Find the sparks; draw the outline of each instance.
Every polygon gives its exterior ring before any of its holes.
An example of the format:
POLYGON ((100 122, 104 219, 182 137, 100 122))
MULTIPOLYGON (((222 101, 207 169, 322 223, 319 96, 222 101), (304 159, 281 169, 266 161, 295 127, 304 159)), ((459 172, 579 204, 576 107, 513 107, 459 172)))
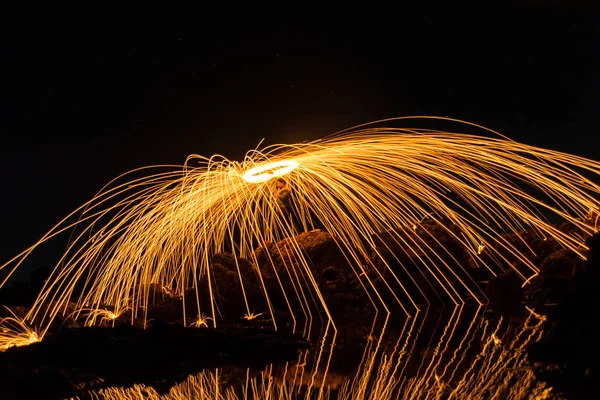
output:
POLYGON ((283 161, 269 162, 269 163, 252 168, 243 175, 243 179, 251 183, 257 183, 266 182, 273 178, 282 176, 289 173, 298 167, 299 163, 293 160, 281 160, 283 161))
MULTIPOLYGON (((423 290, 429 288, 453 305, 462 304, 469 299, 483 305, 487 300, 478 283, 471 279, 471 266, 449 263, 447 251, 426 228, 424 221, 435 226, 464 248, 476 268, 485 268, 492 277, 511 267, 525 283, 539 272, 523 242, 520 247, 505 238, 505 234, 522 232, 526 227, 584 258, 587 248, 584 238, 597 232, 597 218, 586 218, 591 210, 600 210, 600 162, 577 156, 518 143, 484 128, 461 121, 470 129, 484 129, 484 135, 468 135, 436 130, 380 126, 407 119, 400 118, 357 127, 316 141, 290 145, 274 145, 248 152, 243 162, 236 163, 219 156, 207 158, 192 154, 183 166, 157 166, 138 169, 117 178, 30 247, 0 267, 8 278, 34 249, 59 234, 76 228, 73 238, 27 315, 17 324, 6 324, 7 332, 0 332, 0 345, 22 335, 26 325, 40 327, 35 337, 41 340, 56 317, 69 305, 77 316, 88 313, 90 323, 114 322, 126 310, 133 320, 147 321, 148 306, 155 300, 151 287, 161 288, 194 309, 192 315, 201 315, 195 326, 216 326, 220 316, 217 302, 219 282, 214 279, 212 260, 217 253, 230 252, 235 260, 243 258, 252 263, 264 296, 259 300, 248 297, 240 268, 236 264, 240 299, 245 303, 241 315, 254 315, 251 310, 262 306, 277 330, 276 314, 285 313, 295 319, 300 311, 307 321, 318 313, 331 321, 335 319, 315 278, 312 263, 295 237, 318 227, 332 236, 347 262, 347 272, 356 276, 375 310, 390 311, 393 305, 412 316, 428 301, 423 290), (286 240, 286 253, 281 255, 286 270, 277 271, 272 260, 258 264, 257 249, 286 240), (284 300, 275 305, 264 282, 266 275, 276 275, 284 300), (376 246, 380 237, 386 236, 397 252, 388 258, 376 246), (549 216, 572 224, 577 229, 565 233, 548 222, 549 216), (427 279, 417 281, 401 257, 417 261, 418 272, 427 279), (285 185, 276 186, 285 174, 285 185)), ((438 118, 449 123, 461 122, 438 118)))

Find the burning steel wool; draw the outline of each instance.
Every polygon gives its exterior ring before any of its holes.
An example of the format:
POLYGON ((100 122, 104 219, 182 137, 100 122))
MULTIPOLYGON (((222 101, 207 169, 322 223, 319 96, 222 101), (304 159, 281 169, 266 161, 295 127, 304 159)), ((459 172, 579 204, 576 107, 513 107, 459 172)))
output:
POLYGON ((319 228, 330 234, 348 262, 347 274, 355 276, 376 310, 390 313, 394 307, 412 316, 426 300, 423 281, 453 305, 471 301, 482 304, 487 301, 478 283, 471 277, 471 267, 450 262, 447 253, 432 245, 433 236, 411 235, 425 219, 435 222, 454 240, 466 248, 473 264, 494 276, 512 267, 524 283, 539 271, 530 259, 527 244, 508 241, 503 235, 533 229, 541 239, 551 239, 583 258, 586 247, 583 236, 596 233, 600 203, 600 162, 519 143, 476 125, 461 123, 470 130, 480 129, 481 135, 425 129, 393 127, 415 119, 399 118, 356 127, 312 142, 274 145, 248 152, 242 162, 191 155, 179 169, 161 166, 141 168, 116 178, 88 202, 68 216, 32 246, 0 267, 10 276, 34 249, 62 232, 74 230, 73 239, 26 316, 1 321, 0 346, 25 345, 43 338, 55 317, 69 313, 87 318, 88 324, 112 321, 126 313, 132 319, 147 319, 146 311, 153 300, 150 287, 159 287, 184 300, 184 319, 196 319, 199 327, 219 324, 218 294, 220 283, 211 272, 212 256, 227 251, 258 266, 256 249, 286 239, 290 241, 287 267, 283 273, 265 263, 254 269, 260 283, 267 273, 293 283, 280 286, 286 307, 275 310, 272 291, 261 286, 265 309, 259 309, 248 296, 239 263, 237 269, 239 291, 248 317, 263 312, 277 329, 277 315, 286 312, 294 319, 311 319, 315 309, 335 326, 335 318, 311 270, 311 262, 294 239, 298 234, 319 228), (404 264, 402 253, 420 254, 420 272, 426 279, 417 281, 404 264), (393 262, 382 254, 378 239, 384 234, 396 250, 393 262), (552 220, 566 221, 578 229, 567 232, 557 229, 552 220), (294 311, 294 304, 301 304, 301 315, 294 311), (189 305, 194 303, 195 315, 189 315, 189 305))

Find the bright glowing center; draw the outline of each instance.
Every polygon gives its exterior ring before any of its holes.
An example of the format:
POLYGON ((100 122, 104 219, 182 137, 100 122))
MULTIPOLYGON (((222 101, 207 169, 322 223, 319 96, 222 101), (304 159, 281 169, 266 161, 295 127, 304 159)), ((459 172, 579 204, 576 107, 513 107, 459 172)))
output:
POLYGON ((295 169, 299 166, 298 162, 291 160, 284 160, 282 161, 272 162, 252 168, 243 175, 243 179, 251 183, 256 183, 265 182, 273 178, 287 174, 295 169))

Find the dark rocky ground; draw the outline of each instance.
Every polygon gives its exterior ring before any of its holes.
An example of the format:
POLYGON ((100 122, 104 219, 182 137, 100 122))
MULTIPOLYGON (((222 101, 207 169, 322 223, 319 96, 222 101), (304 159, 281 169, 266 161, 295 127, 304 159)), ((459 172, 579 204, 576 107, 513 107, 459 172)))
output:
MULTIPOLYGON (((214 281, 219 283, 217 290, 219 329, 192 327, 197 314, 195 302, 185 303, 187 328, 183 326, 183 302, 181 297, 172 295, 166 289, 156 286, 150 288, 154 303, 147 308, 148 329, 143 329, 143 318, 136 318, 131 326, 131 313, 124 313, 114 321, 105 321, 102 327, 83 327, 83 318, 75 319, 71 316, 75 309, 73 303, 67 306, 66 317, 57 317, 43 341, 29 346, 10 349, 0 353, 0 399, 42 398, 47 399, 80 395, 88 390, 114 386, 130 386, 135 383, 143 383, 165 392, 177 382, 206 368, 249 367, 260 369, 268 364, 295 360, 300 351, 312 345, 301 336, 290 333, 292 325, 280 281, 286 291, 293 291, 286 266, 300 261, 291 255, 291 241, 287 240, 257 250, 258 264, 267 263, 267 258, 275 261, 276 268, 262 266, 262 277, 275 310, 284 310, 276 315, 279 330, 274 331, 261 285, 254 265, 247 260, 234 258, 229 252, 214 255, 211 269, 214 281), (239 265, 247 296, 259 317, 251 320, 244 320, 245 307, 241 296, 236 261, 239 265)), ((311 269, 328 303, 341 318, 358 325, 362 319, 372 317, 373 311, 355 276, 346 272, 347 262, 329 235, 319 230, 298 236, 304 254, 310 255, 311 269)), ((0 294, 0 300, 21 317, 29 311, 22 304, 32 304, 49 271, 45 270, 32 276, 32 281, 13 285, 0 294)), ((200 284, 199 291, 203 304, 208 304, 207 289, 200 284)), ((194 300, 196 293, 191 289, 185 296, 194 300)), ((299 304, 292 304, 297 315, 301 315, 299 304)), ((345 368, 353 368, 352 363, 345 363, 345 368)), ((315 324, 320 324, 317 312, 315 324)))
MULTIPOLYGON (((163 391, 187 376, 204 368, 232 365, 258 367, 270 363, 295 359, 298 351, 310 345, 298 336, 285 333, 291 325, 281 284, 286 291, 294 290, 288 267, 292 265, 302 270, 290 239, 256 249, 257 266, 247 260, 237 259, 248 298, 260 317, 249 322, 243 319, 244 302, 239 294, 239 280, 235 257, 228 253, 217 254, 212 261, 213 280, 218 284, 219 329, 183 328, 182 300, 157 287, 152 288, 156 302, 147 309, 150 328, 143 330, 139 321, 130 326, 130 315, 125 314, 115 321, 115 327, 82 328, 81 323, 70 318, 57 320, 46 338, 40 343, 0 353, 0 386, 6 393, 3 398, 60 398, 80 394, 90 389, 118 385, 129 386, 134 383, 144 383, 163 391), (257 272, 258 266, 272 305, 283 313, 277 316, 281 329, 275 333, 268 319, 266 300, 257 272)), ((570 398, 600 398, 597 381, 600 346, 598 342, 600 273, 600 235, 589 238, 590 255, 585 262, 550 239, 545 241, 530 231, 504 237, 517 246, 527 245, 533 250, 530 260, 540 267, 540 274, 523 287, 516 273, 510 270, 492 279, 485 269, 478 267, 453 235, 456 229, 425 221, 414 229, 381 233, 374 238, 376 246, 371 254, 362 255, 376 288, 383 289, 385 280, 391 280, 386 263, 412 293, 419 287, 430 303, 430 310, 443 303, 439 291, 424 270, 423 260, 431 259, 434 254, 440 255, 436 260, 457 271, 457 279, 471 278, 484 286, 492 314, 522 315, 525 306, 547 317, 545 336, 528 350, 536 375, 570 398), (418 235, 430 248, 417 251, 408 248, 418 235)), ((333 238, 326 231, 314 230, 295 237, 300 249, 310 262, 310 270, 332 312, 340 323, 359 325, 362 319, 371 322, 374 312, 368 297, 333 238)), ((0 301, 22 315, 27 310, 16 306, 31 304, 47 274, 40 270, 28 283, 19 283, 0 292, 0 301)), ((194 322, 195 304, 186 303, 187 324, 194 322)), ((297 316, 301 313, 301 304, 288 299, 297 316)), ((568 231, 575 228, 564 223, 559 229, 568 231)), ((383 300, 392 300, 391 295, 382 290, 383 300)), ((200 286, 201 298, 208 289, 200 286)), ((400 290, 393 288, 402 301, 400 290)))
MULTIPOLYGON (((574 252, 560 248, 557 243, 550 241, 543 242, 530 237, 527 242, 536 246, 537 259, 535 261, 540 269, 540 273, 521 289, 521 282, 513 271, 507 272, 491 280, 488 289, 491 311, 505 315, 519 314, 524 305, 546 317, 543 336, 539 341, 530 345, 527 351, 536 376, 570 399, 585 399, 600 398, 600 233, 586 240, 589 250, 587 260, 582 260, 574 252)), ((530 231, 522 234, 533 236, 530 231)))
POLYGON ((185 328, 181 325, 158 323, 145 330, 125 324, 114 327, 99 327, 64 329, 59 334, 49 335, 41 342, 24 347, 10 349, 0 354, 0 385, 4 399, 30 398, 57 399, 79 395, 88 390, 114 386, 129 386, 133 383, 142 383, 153 387, 160 392, 165 392, 177 382, 205 368, 220 368, 228 366, 262 368, 271 363, 277 363, 296 359, 298 351, 309 346, 308 342, 298 336, 249 326, 229 326, 217 329, 205 329, 185 328))
POLYGON ((546 381, 558 390, 564 392, 570 398, 585 399, 600 398, 600 233, 587 240, 590 250, 587 261, 583 263, 576 261, 573 256, 563 251, 548 257, 542 267, 539 282, 532 282, 532 286, 525 291, 526 302, 535 305, 540 304, 540 310, 544 304, 557 304, 547 309, 547 333, 541 340, 529 347, 529 358, 535 365, 538 377, 546 381))

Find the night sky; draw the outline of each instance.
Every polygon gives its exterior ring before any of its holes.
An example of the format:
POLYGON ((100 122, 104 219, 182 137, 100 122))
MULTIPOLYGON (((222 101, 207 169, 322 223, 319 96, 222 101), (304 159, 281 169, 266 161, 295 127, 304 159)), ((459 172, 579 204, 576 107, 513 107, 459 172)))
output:
MULTIPOLYGON (((304 141, 372 120, 406 115, 439 115, 468 120, 497 130, 520 141, 600 159, 600 15, 592 12, 585 2, 560 2, 526 1, 504 9, 462 11, 427 8, 348 13, 290 12, 271 17, 272 10, 239 9, 145 15, 138 10, 116 10, 105 14, 0 15, 0 223, 1 229, 0 264, 29 245, 69 212, 92 197, 108 180, 132 168, 155 164, 182 164, 189 153, 208 155, 219 153, 236 160, 265 137, 267 143, 304 141)), ((47 263, 63 242, 58 241, 30 263, 47 263)))

